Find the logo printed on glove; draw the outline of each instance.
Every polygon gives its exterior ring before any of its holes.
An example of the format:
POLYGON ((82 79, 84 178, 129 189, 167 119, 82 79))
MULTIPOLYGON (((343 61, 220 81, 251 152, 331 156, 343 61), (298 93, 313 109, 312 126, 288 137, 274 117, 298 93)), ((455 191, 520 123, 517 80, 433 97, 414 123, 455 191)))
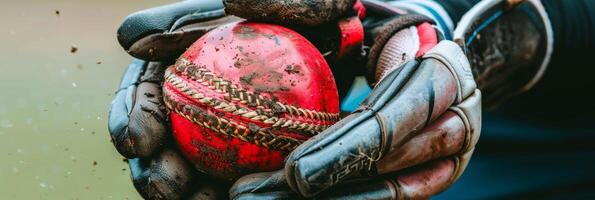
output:
POLYGON ((174 138, 182 152, 198 170, 220 179, 233 180, 247 173, 276 170, 281 168, 286 155, 303 142, 335 123, 339 118, 339 99, 333 76, 328 65, 318 50, 306 39, 292 30, 276 25, 246 22, 223 26, 206 34, 193 44, 174 66, 168 68, 165 75, 164 92, 164 99, 170 114, 174 138))

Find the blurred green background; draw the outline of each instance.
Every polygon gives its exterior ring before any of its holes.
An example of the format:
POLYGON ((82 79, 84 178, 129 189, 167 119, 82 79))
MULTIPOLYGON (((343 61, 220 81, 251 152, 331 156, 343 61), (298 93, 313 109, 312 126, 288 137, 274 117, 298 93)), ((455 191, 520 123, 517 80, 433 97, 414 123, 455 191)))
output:
POLYGON ((131 58, 120 47, 116 40, 116 30, 125 16, 135 11, 171 2, 164 0, 122 1, 113 0, 89 1, 7 0, 0 4, 0 84, 0 199, 140 199, 130 181, 128 167, 110 143, 107 128, 107 112, 121 76, 131 58), (79 48, 75 53, 71 53, 72 44, 79 48))

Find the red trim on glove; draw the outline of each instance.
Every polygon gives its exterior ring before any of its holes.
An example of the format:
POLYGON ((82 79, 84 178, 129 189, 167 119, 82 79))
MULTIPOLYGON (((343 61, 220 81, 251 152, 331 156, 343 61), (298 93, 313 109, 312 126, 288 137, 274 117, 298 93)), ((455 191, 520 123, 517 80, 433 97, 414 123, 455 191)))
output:
POLYGON ((419 37, 420 45, 418 52, 416 53, 416 57, 421 57, 428 51, 438 44, 438 37, 436 31, 433 26, 429 23, 425 22, 417 26, 417 32, 419 37))
POLYGON ((338 26, 340 31, 341 37, 341 43, 340 48, 337 55, 337 58, 341 58, 352 53, 359 52, 362 48, 364 36, 364 29, 362 24, 358 16, 348 18, 344 19, 338 22, 338 26))
POLYGON ((354 53, 356 51, 360 51, 362 47, 364 38, 364 30, 363 26, 361 22, 365 17, 366 13, 366 9, 361 0, 357 0, 354 5, 353 9, 357 15, 355 16, 344 19, 338 22, 338 27, 341 35, 341 39, 340 48, 337 54, 337 58, 340 59, 347 55, 354 53))
POLYGON ((366 9, 362 2, 359 0, 357 0, 355 4, 354 5, 354 9, 361 21, 362 20, 365 18, 366 13, 366 9))

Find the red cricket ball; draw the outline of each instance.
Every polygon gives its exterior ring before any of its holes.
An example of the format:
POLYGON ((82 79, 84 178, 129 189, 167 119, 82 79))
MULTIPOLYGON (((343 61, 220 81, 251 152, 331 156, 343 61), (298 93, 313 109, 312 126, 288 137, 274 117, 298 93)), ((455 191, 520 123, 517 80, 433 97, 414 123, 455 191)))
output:
POLYGON ((248 173, 277 170, 282 167, 286 155, 303 142, 336 122, 339 117, 339 98, 332 72, 320 52, 306 39, 297 33, 285 27, 270 24, 244 22, 222 26, 206 34, 197 41, 178 59, 177 63, 166 70, 164 89, 164 99, 169 110, 174 138, 183 154, 198 170, 218 178, 232 181, 248 173))

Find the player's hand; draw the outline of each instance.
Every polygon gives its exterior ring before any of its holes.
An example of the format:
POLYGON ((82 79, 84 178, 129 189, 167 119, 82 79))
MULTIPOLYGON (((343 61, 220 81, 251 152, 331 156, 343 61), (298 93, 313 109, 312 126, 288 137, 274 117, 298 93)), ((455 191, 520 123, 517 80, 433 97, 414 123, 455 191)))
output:
POLYGON ((374 36, 368 55, 368 77, 375 86, 373 91, 357 110, 330 128, 301 145, 288 156, 285 168, 279 171, 249 175, 237 181, 230 191, 230 199, 266 199, 291 198, 295 196, 338 199, 416 199, 430 197, 449 187, 463 172, 470 158, 480 134, 481 124, 481 94, 476 86, 467 57, 459 45, 446 40, 427 17, 419 15, 403 15, 395 12, 388 14, 383 4, 366 2, 367 12, 376 17, 387 15, 380 20, 364 21, 367 25, 366 36, 374 36))
POLYGON ((162 98, 162 90, 163 74, 166 67, 190 45, 206 32, 222 24, 241 20, 236 17, 224 15, 222 0, 192 0, 154 8, 135 13, 127 17, 118 31, 118 39, 122 46, 132 55, 141 59, 135 59, 129 66, 123 77, 110 111, 109 118, 109 131, 116 149, 124 156, 129 159, 131 177, 137 190, 146 199, 178 199, 182 198, 213 199, 226 198, 227 186, 208 179, 203 175, 197 173, 194 169, 177 151, 171 141, 167 115, 162 98))
MULTIPOLYGON (((396 10, 375 1, 366 1, 366 6, 371 14, 366 20, 367 44, 372 47, 368 55, 368 74, 373 82, 379 82, 372 95, 356 113, 343 120, 342 124, 354 129, 332 128, 303 146, 290 156, 288 166, 282 171, 252 175, 237 182, 230 192, 232 198, 254 197, 294 197, 297 193, 304 196, 335 197, 339 198, 347 196, 385 198, 400 197, 428 197, 449 186, 461 172, 471 153, 479 133, 479 91, 464 87, 465 78, 452 71, 449 81, 447 75, 431 79, 419 78, 417 74, 435 75, 455 67, 465 68, 465 63, 448 63, 435 57, 446 56, 445 60, 456 60, 462 56, 449 55, 443 48, 453 48, 451 52, 462 52, 447 43, 425 55, 437 42, 421 40, 432 36, 411 37, 413 32, 429 34, 427 26, 428 19, 423 17, 394 17, 396 10), (323 170, 316 174, 308 174, 307 163, 320 157, 323 162, 339 161, 329 165, 313 163, 310 169, 323 170), (343 144, 342 137, 366 135, 343 144), (427 106, 402 106, 408 100, 427 106), (364 174, 344 176, 353 169, 364 174), (425 90, 418 88, 411 85, 426 85, 425 90), (453 81, 456 87, 449 92, 445 88, 452 87, 453 81), (332 149, 318 144, 336 145, 332 149), (362 147, 357 144, 376 144, 362 147), (323 191, 336 184, 333 190, 323 191), (415 57, 422 63, 412 62, 415 57), (369 161, 358 164, 352 161, 369 161), (357 132, 356 127, 366 130, 357 132), (325 155, 322 151, 334 153, 325 155), (355 148, 357 155, 351 153, 355 148), (351 170, 343 171, 350 166, 351 170)), ((169 143, 166 118, 156 117, 164 113, 159 97, 157 102, 149 96, 160 95, 160 85, 148 85, 159 81, 143 81, 139 78, 154 73, 162 73, 163 65, 157 70, 144 70, 151 65, 144 61, 134 61, 125 76, 110 113, 110 132, 119 151, 127 157, 141 157, 130 163, 136 187, 143 196, 149 198, 179 198, 212 190, 212 184, 204 185, 205 179, 195 174, 169 143), (146 96, 144 91, 157 91, 146 96), (187 180, 178 178, 187 173, 187 180), (146 109, 156 102, 154 108, 146 109)), ((141 12, 130 17, 119 31, 119 41, 131 55, 147 60, 167 61, 175 58, 205 32, 221 24, 234 22, 242 19, 223 15, 221 0, 195 0, 141 12), (219 6, 206 5, 214 2, 219 6)), ((325 0, 306 5, 299 4, 306 1, 262 1, 228 0, 225 5, 227 14, 233 14, 251 19, 277 23, 293 27, 310 39, 326 55, 344 55, 337 46, 343 46, 342 42, 324 41, 329 32, 316 31, 340 20, 363 14, 362 10, 350 9, 357 6, 355 0, 325 0)), ((344 77, 340 73, 351 75, 351 68, 334 69, 335 76, 344 77)), ((335 63, 334 67, 351 62, 347 61, 335 63)), ((448 33, 444 27, 439 32, 448 33)), ((440 40, 441 33, 434 34, 440 40)))
MULTIPOLYGON (((418 6, 421 2, 433 4, 429 1, 416 1, 415 5, 406 5, 406 1, 393 1, 391 6, 376 0, 363 0, 368 15, 364 21, 366 29, 366 44, 372 47, 367 54, 368 78, 375 88, 359 109, 327 130, 304 143, 288 156, 285 168, 280 171, 248 175, 236 182, 230 191, 230 197, 234 199, 281 199, 292 198, 298 195, 323 199, 424 199, 436 194, 450 186, 464 171, 479 137, 481 126, 481 93, 476 87, 482 88, 488 96, 488 103, 494 105, 531 88, 540 78, 546 67, 553 48, 552 29, 544 8, 538 0, 518 1, 497 0, 480 2, 465 14, 454 32, 440 15, 403 15, 403 10, 415 11, 415 8, 432 9, 441 5, 418 6), (429 27, 426 16, 435 22, 436 31, 429 27)), ((426 10, 422 13, 441 13, 426 10)))
POLYGON ((410 199, 426 198, 447 188, 460 176, 469 160, 479 136, 481 121, 481 94, 477 89, 466 58, 459 46, 449 41, 443 41, 427 53, 418 61, 412 60, 387 74, 374 89, 372 93, 359 109, 330 128, 299 146, 288 158, 285 168, 280 172, 250 175, 238 180, 231 191, 231 198, 266 197, 275 198, 291 196, 291 190, 305 197, 333 198, 410 199))

